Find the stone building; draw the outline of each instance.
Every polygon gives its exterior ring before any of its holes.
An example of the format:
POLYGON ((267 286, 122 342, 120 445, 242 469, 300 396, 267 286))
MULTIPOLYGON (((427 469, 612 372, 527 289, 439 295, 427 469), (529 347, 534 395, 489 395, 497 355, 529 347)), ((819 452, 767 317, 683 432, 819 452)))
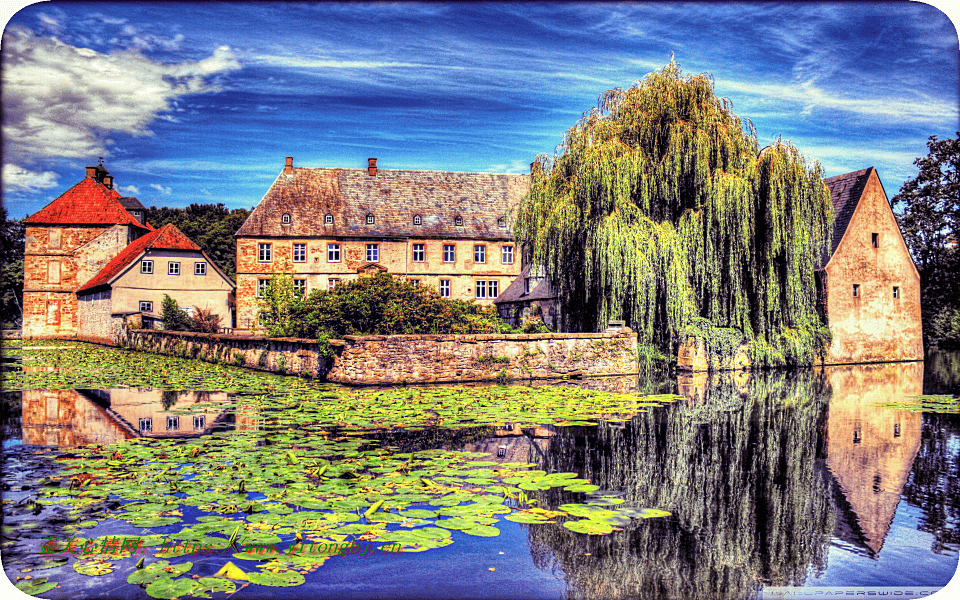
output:
POLYGON ((167 295, 177 301, 178 305, 190 311, 195 307, 219 316, 222 327, 232 326, 232 296, 234 285, 228 277, 201 248, 172 224, 168 224, 141 237, 125 248, 88 281, 75 291, 78 302, 78 337, 99 341, 115 339, 125 315, 136 313, 159 319, 163 297, 167 295))
POLYGON ((86 177, 38 212, 24 220, 25 230, 23 332, 24 338, 64 337, 77 335, 78 329, 78 307, 75 290, 98 272, 124 248, 154 229, 143 221, 142 208, 134 198, 122 198, 114 188, 113 178, 101 165, 86 167, 86 177), (125 208, 124 201, 131 207, 140 206, 141 211, 139 219, 125 208))
POLYGON ((307 294, 316 289, 329 289, 369 272, 385 271, 440 290, 441 296, 490 304, 520 273, 520 258, 507 222, 510 211, 529 189, 530 175, 518 175, 379 169, 375 158, 369 159, 368 169, 294 168, 292 157, 287 157, 286 165, 237 234, 237 327, 250 329, 257 324, 260 297, 273 272, 292 273, 297 291, 307 294))
POLYGON ((823 362, 830 364, 923 360, 919 274, 910 256, 876 170, 871 168, 825 179, 831 194, 835 215, 832 249, 829 257, 825 257, 817 278, 823 312, 832 335, 832 343, 823 362))
POLYGON ((500 317, 507 323, 514 327, 521 327, 529 318, 538 318, 553 331, 559 331, 562 325, 560 306, 556 294, 542 268, 536 268, 531 264, 525 264, 519 277, 506 288, 495 301, 500 317))

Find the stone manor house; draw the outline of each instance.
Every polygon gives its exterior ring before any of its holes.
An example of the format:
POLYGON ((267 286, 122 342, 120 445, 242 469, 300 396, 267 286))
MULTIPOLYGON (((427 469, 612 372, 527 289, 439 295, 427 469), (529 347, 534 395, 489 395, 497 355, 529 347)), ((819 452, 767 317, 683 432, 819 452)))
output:
MULTIPOLYGON (((164 293, 186 306, 198 306, 221 315, 223 326, 254 330, 259 322, 260 299, 273 273, 291 273, 298 293, 327 289, 369 273, 387 272, 437 289, 442 297, 497 304, 502 316, 515 325, 532 310, 555 329, 562 321, 555 295, 540 268, 522 264, 522 253, 509 228, 510 215, 530 186, 530 175, 380 169, 372 157, 365 169, 295 167, 292 156, 237 234, 237 280, 236 287, 201 249, 172 225, 156 230, 143 220, 143 206, 134 198, 120 197, 103 165, 87 167, 86 178, 26 220, 23 336, 28 337, 79 337, 107 340, 118 319, 133 313, 157 317, 164 293), (234 286, 236 290, 235 323, 230 311, 234 286)), ((923 359, 919 277, 877 174, 873 167, 826 179, 836 215, 833 245, 816 272, 821 312, 834 336, 825 364, 917 360, 923 359)))

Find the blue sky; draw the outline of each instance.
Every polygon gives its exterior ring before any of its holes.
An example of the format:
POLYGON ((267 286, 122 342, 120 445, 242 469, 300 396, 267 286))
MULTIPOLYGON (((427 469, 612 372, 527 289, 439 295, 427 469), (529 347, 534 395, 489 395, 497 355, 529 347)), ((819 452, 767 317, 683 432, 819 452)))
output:
POLYGON ((3 203, 12 218, 32 214, 82 178, 84 167, 102 155, 122 194, 136 196, 146 205, 185 206, 193 202, 221 202, 232 208, 255 206, 291 154, 297 166, 363 168, 368 157, 377 157, 381 168, 525 173, 538 153, 553 154, 564 133, 608 88, 626 87, 675 57, 686 73, 712 73, 717 94, 731 99, 736 113, 753 121, 762 144, 781 136, 821 163, 827 177, 875 165, 891 198, 916 171, 913 159, 925 155, 928 136, 953 137, 958 129, 958 37, 952 21, 935 7, 913 2, 861 3, 501 3, 291 4, 45 2, 26 7, 12 17, 3 33, 3 203))

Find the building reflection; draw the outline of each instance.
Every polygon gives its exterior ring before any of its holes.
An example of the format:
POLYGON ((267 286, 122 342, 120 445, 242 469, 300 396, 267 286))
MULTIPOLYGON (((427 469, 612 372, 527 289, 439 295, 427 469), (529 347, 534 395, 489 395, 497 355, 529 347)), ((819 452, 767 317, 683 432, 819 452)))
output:
POLYGON ((152 389, 115 389, 111 390, 30 390, 22 392, 22 434, 24 444, 67 447, 95 444, 107 444, 134 437, 183 438, 205 435, 216 429, 232 427, 232 413, 229 409, 229 396, 224 392, 202 392, 168 391, 152 389))
POLYGON ((483 452, 490 455, 489 460, 501 463, 522 462, 539 464, 543 462, 549 449, 550 440, 555 434, 552 428, 547 426, 529 427, 522 427, 517 424, 506 424, 495 429, 494 436, 472 443, 464 444, 463 449, 470 452, 483 452))
POLYGON ((841 516, 836 536, 857 546, 873 556, 881 550, 921 443, 923 424, 921 413, 900 411, 882 407, 877 404, 922 394, 923 362, 828 367, 823 369, 833 391, 828 411, 826 433, 826 464, 842 493, 838 508, 841 516))

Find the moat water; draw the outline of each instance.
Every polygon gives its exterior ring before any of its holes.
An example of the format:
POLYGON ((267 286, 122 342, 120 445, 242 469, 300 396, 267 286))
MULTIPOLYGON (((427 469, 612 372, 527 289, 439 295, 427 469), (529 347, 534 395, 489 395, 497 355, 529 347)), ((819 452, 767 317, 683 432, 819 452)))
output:
MULTIPOLYGON (((229 598, 645 598, 686 599, 792 597, 845 597, 846 590, 908 590, 899 597, 921 597, 947 584, 957 571, 960 542, 960 413, 914 409, 920 395, 960 395, 960 354, 939 353, 922 362, 834 367, 788 372, 683 376, 654 380, 599 380, 581 386, 677 394, 679 399, 624 419, 572 426, 526 423, 455 427, 379 428, 351 433, 347 438, 375 440, 390 452, 461 451, 488 453, 484 460, 497 463, 531 463, 546 473, 576 473, 625 505, 669 510, 670 517, 631 520, 605 536, 576 533, 558 523, 526 524, 500 519, 498 536, 480 537, 452 530, 452 544, 422 552, 333 557, 317 569, 304 569, 304 584, 290 587, 240 586, 229 598)), ((150 598, 143 586, 126 583, 136 557, 115 561, 112 572, 93 577, 74 570, 75 556, 53 566, 39 548, 45 539, 71 536, 175 534, 183 524, 137 527, 103 512, 93 529, 76 534, 75 522, 54 505, 30 503, 38 497, 38 482, 58 477, 65 457, 83 448, 139 439, 146 445, 175 439, 184 442, 267 431, 274 416, 262 409, 254 421, 236 408, 244 403, 244 392, 175 391, 112 384, 107 389, 60 384, 58 389, 4 391, 2 492, 4 516, 0 556, 8 579, 45 577, 59 586, 41 594, 45 598, 150 598)), ((584 496, 555 487, 528 493, 542 507, 557 507, 584 496)), ((174 563, 190 559, 197 575, 212 576, 230 556, 171 558, 174 563)), ((244 519, 248 514, 205 510, 203 505, 178 508, 184 523, 215 514, 244 519)), ((283 427, 294 437, 316 435, 312 428, 283 427)), ((274 453, 273 445, 250 446, 249 453, 274 453)), ((5 363, 8 371, 22 369, 19 359, 5 363)), ((179 360, 179 368, 193 369, 197 363, 179 360)))

